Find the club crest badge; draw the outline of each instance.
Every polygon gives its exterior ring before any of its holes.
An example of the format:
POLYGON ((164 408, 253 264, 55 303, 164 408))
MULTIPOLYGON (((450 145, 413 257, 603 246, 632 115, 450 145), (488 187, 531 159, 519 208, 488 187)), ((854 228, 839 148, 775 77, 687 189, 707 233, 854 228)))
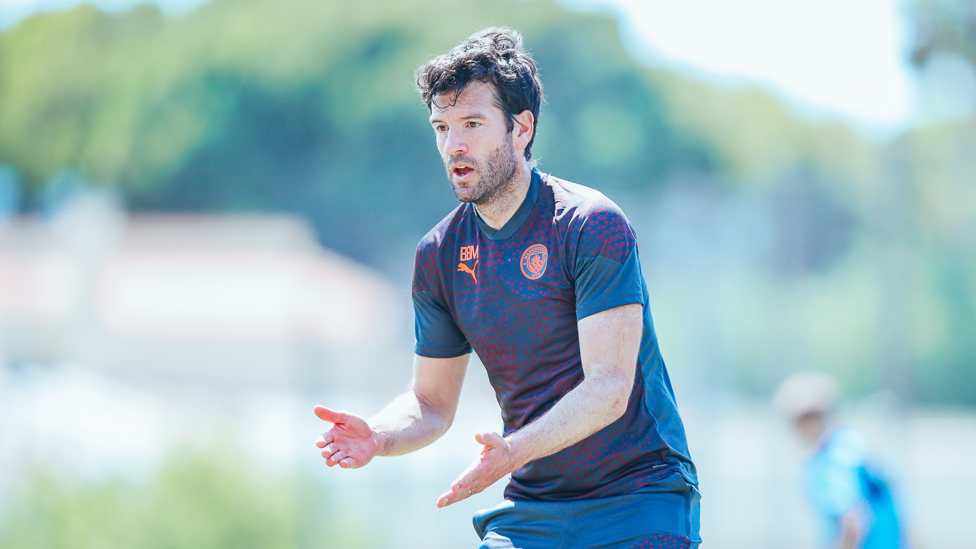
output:
POLYGON ((520 264, 523 275, 532 280, 540 279, 545 272, 548 260, 548 250, 543 244, 535 244, 528 247, 523 253, 520 260, 520 264))

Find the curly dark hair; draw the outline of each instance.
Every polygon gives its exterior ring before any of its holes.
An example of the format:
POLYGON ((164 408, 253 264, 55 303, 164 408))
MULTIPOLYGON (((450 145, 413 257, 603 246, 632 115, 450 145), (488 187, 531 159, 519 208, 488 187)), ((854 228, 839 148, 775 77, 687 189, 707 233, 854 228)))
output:
MULTIPOLYGON (((508 132, 512 131, 516 116, 526 110, 532 111, 536 129, 543 100, 542 85, 534 59, 525 51, 521 34, 509 27, 490 27, 474 33, 463 42, 449 51, 432 59, 417 69, 416 76, 417 90, 429 111, 435 96, 453 94, 454 102, 466 86, 474 80, 493 86, 497 106, 508 117, 508 132)), ((525 158, 531 160, 531 147, 535 136, 534 132, 524 152, 525 158)))

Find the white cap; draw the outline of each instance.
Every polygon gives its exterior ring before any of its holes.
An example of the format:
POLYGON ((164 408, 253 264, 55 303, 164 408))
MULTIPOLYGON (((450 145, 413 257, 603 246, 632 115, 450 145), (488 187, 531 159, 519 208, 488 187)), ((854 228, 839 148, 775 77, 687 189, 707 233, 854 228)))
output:
POLYGON ((840 387, 836 380, 830 375, 820 372, 800 372, 792 375, 782 382, 776 391, 773 400, 773 405, 778 411, 791 419, 795 419, 807 413, 814 412, 826 413, 833 409, 840 395, 840 387))

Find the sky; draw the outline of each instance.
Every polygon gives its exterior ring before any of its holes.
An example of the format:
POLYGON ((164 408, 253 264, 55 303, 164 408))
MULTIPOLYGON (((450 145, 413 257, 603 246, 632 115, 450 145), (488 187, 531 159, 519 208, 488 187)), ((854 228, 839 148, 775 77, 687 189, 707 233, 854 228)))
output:
MULTIPOLYGON (((576 9, 616 13, 620 19, 624 37, 634 55, 650 64, 674 68, 723 84, 757 86, 769 90, 800 113, 813 118, 840 118, 869 134, 892 135, 910 125, 918 114, 917 86, 905 57, 910 37, 899 10, 899 0, 612 0, 559 0, 576 9)), ((0 28, 6 28, 36 11, 65 9, 79 0, 0 0, 0 28)), ((191 10, 206 0, 154 0, 165 12, 177 15, 191 10)), ((136 4, 138 0, 89 0, 105 9, 118 10, 136 4)))
POLYGON ((910 36, 897 0, 625 0, 562 0, 565 4, 586 10, 609 10, 618 14, 626 41, 634 54, 644 62, 679 69, 722 84, 758 86, 769 90, 798 111, 814 118, 840 118, 869 133, 893 133, 910 124, 917 114, 915 83, 907 59, 910 36))

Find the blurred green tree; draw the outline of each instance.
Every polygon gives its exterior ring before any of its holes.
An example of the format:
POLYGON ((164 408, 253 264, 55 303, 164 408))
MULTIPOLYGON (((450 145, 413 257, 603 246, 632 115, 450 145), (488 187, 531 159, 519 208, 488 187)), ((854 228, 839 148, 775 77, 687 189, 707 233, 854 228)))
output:
POLYGON ((319 547, 326 531, 330 545, 355 548, 375 546, 366 529, 356 529, 328 520, 336 515, 327 512, 321 484, 310 478, 270 478, 228 458, 228 452, 187 450, 176 453, 147 483, 111 479, 95 481, 49 474, 39 469, 25 483, 26 493, 15 492, 0 528, 0 549, 94 549, 111 547, 152 549, 287 549, 319 547))

